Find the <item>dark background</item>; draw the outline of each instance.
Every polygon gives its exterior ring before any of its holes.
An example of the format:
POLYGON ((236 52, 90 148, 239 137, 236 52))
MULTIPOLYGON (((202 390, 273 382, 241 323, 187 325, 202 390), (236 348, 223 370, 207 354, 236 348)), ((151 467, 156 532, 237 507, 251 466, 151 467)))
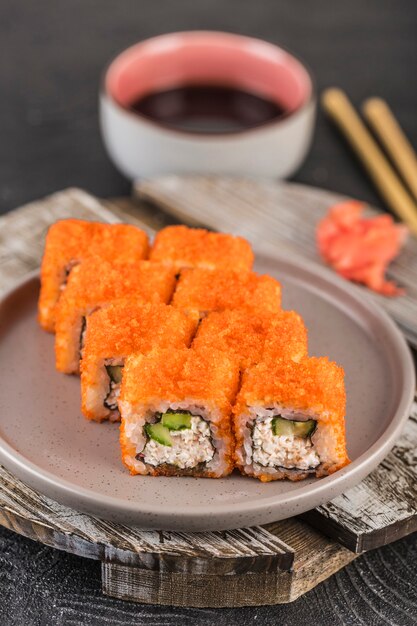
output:
MULTIPOLYGON (((417 8, 415 0, 167 0, 38 0, 32 1, 0 0, 0 211, 6 211, 30 200, 68 186, 80 186, 102 197, 129 193, 129 185, 113 167, 103 150, 97 120, 97 93, 103 67, 123 48, 143 38, 174 30, 189 29, 223 29, 256 36, 283 44, 307 62, 315 75, 319 92, 326 86, 338 85, 346 90, 357 106, 367 96, 378 95, 387 99, 411 140, 417 145, 417 8)), ((294 179, 377 202, 371 186, 332 128, 320 113, 312 152, 294 179)))
MULTIPOLYGON (((333 84, 344 88, 357 106, 368 96, 379 95, 388 101, 413 144, 417 146, 417 3, 413 0, 249 0, 65 0, 40 0, 30 1, 0 0, 0 213, 67 186, 80 186, 102 197, 129 194, 129 183, 114 169, 103 150, 97 122, 97 93, 102 69, 115 53, 140 39, 165 32, 184 29, 211 29, 228 30, 261 37, 288 47, 308 63, 316 77, 318 91, 333 84)), ((61 553, 0 529, 0 625, 111 624, 187 625, 192 624, 326 625, 417 624, 417 540, 415 536, 364 556, 295 603, 286 606, 232 610, 184 610, 136 605, 112 600, 100 594, 100 564, 61 553)), ((294 180, 327 188, 380 204, 378 197, 332 127, 320 112, 312 151, 294 180)))

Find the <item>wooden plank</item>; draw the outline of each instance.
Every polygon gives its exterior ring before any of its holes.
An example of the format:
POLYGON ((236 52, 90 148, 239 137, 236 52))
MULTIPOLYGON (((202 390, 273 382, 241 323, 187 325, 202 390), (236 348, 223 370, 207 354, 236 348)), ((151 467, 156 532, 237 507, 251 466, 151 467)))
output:
POLYGON ((145 571, 125 566, 111 565, 105 562, 102 565, 102 589, 105 594, 121 599, 144 603, 180 607, 214 608, 270 605, 291 602, 291 572, 279 572, 238 575, 225 577, 214 575, 210 576, 173 574, 169 575, 145 571))
POLYGON ((417 530, 417 397, 413 404, 410 417, 400 438, 392 451, 380 465, 363 481, 329 503, 303 515, 304 519, 355 552, 361 552, 393 542, 417 530))
POLYGON ((293 519, 262 527, 223 532, 191 533, 173 533, 141 530, 105 521, 71 510, 34 491, 0 466, 0 524, 27 537, 53 547, 85 557, 102 560, 102 576, 103 592, 116 597, 144 602, 181 606, 244 606, 290 602, 304 593, 354 559, 356 555, 337 544, 299 520, 293 519))
POLYGON ((290 545, 295 553, 291 582, 290 596, 290 602, 296 599, 339 570, 356 558, 356 554, 325 536, 320 531, 311 529, 307 530, 305 523, 299 519, 292 518, 269 524, 265 526, 268 531, 277 535, 290 545))
POLYGON ((58 192, 40 200, 30 203, 0 217, 0 292, 9 288, 18 280, 39 266, 43 251, 44 240, 47 229, 54 221, 71 217, 93 221, 101 221, 114 222, 119 221, 98 199, 79 189, 71 188, 61 192, 58 192))
POLYGON ((179 223, 175 218, 160 208, 139 198, 117 197, 118 198, 105 199, 101 200, 104 206, 114 215, 122 221, 134 224, 147 231, 151 237, 160 229, 172 224, 179 223))
POLYGON ((24 484, 0 465, 0 523, 30 538, 39 540, 48 545, 86 557, 158 571, 166 571, 202 574, 223 574, 264 571, 290 570, 293 563, 293 550, 278 537, 259 527, 222 532, 188 533, 145 531, 99 519, 70 509, 42 495, 24 484))
POLYGON ((175 606, 210 607, 247 606, 278 604, 292 602, 356 558, 357 555, 310 528, 300 520, 290 519, 265 526, 270 533, 285 539, 295 552, 295 559, 291 572, 274 571, 234 575, 222 577, 218 575, 193 577, 174 576, 169 578, 162 574, 157 582, 156 573, 125 566, 102 563, 102 586, 104 593, 121 599, 147 603, 156 603, 175 606))

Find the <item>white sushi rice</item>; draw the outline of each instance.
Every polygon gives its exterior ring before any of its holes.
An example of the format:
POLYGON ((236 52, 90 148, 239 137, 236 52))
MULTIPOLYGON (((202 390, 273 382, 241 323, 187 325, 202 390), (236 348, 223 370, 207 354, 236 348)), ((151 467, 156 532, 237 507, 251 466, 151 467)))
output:
POLYGON ((317 419, 317 414, 311 410, 301 412, 277 403, 266 407, 258 405, 248 407, 248 413, 240 415, 238 430, 243 435, 243 446, 236 450, 237 461, 242 464, 248 474, 269 474, 274 475, 286 469, 296 474, 306 472, 318 467, 323 462, 324 446, 320 445, 323 435, 323 423, 314 433, 311 438, 306 439, 298 437, 283 437, 274 435, 271 426, 273 417, 278 415, 291 420, 305 421, 311 419, 317 419), (256 443, 252 437, 256 437, 256 443))
POLYGON ((314 448, 310 438, 305 438, 293 436, 278 436, 273 434, 272 425, 273 417, 265 417, 267 418, 257 419, 254 426, 252 436, 252 443, 253 447, 252 454, 253 462, 265 467, 283 467, 287 469, 299 469, 306 470, 317 467, 321 462, 314 448))
POLYGON ((167 446, 159 443, 152 439, 149 439, 143 450, 145 463, 155 466, 163 464, 171 464, 182 469, 192 468, 201 463, 209 462, 213 457, 215 451, 210 439, 210 429, 206 421, 197 416, 192 416, 191 421, 191 428, 177 431, 170 431, 170 435, 172 440, 172 446, 167 446))
POLYGON ((112 406, 115 405, 117 406, 117 402, 120 395, 121 387, 121 383, 115 383, 114 381, 110 381, 110 393, 106 396, 105 401, 107 404, 112 406))
MULTIPOLYGON (((123 401, 119 401, 119 405, 124 422, 125 435, 134 445, 137 454, 142 453, 147 445, 149 440, 144 433, 144 424, 155 422, 155 414, 169 411, 184 410, 189 412, 205 425, 203 433, 198 432, 198 438, 202 433, 205 437, 204 442, 196 444, 195 449, 200 450, 183 456, 181 463, 190 462, 193 455, 196 464, 203 461, 195 460, 205 454, 210 455, 205 466, 207 470, 220 476, 224 472, 226 463, 225 458, 226 448, 222 438, 218 437, 218 429, 217 422, 219 418, 217 410, 209 409, 190 398, 180 402, 170 402, 166 401, 151 403, 146 407, 136 408, 123 401), (208 442, 211 447, 210 451, 207 446, 208 442)), ((130 457, 130 464, 139 472, 145 471, 147 461, 138 457, 130 457)), ((173 449, 156 443, 158 447, 158 454, 167 453, 160 448, 173 449)), ((196 465, 177 465, 180 469, 193 467, 196 465)), ((167 461, 160 460, 158 464, 167 463, 167 461)), ((178 431, 181 435, 186 431, 178 431)), ((171 430, 171 437, 175 436, 171 430)), ((185 447, 190 447, 188 442, 185 447)), ((184 447, 178 440, 182 448, 184 447)))

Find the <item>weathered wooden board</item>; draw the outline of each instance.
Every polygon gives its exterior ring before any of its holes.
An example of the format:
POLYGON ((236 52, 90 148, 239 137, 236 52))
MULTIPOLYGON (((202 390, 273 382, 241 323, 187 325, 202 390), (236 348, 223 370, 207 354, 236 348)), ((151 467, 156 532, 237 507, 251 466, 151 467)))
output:
MULTIPOLYGON (((51 546, 102 561, 103 592, 117 597, 144 602, 181 606, 242 606, 291 602, 355 558, 355 553, 314 529, 303 520, 292 519, 262 527, 217 533, 162 533, 139 530, 117 525, 69 510, 30 489, 5 470, 0 468, 0 524, 51 546)), ((372 475, 357 487, 338 499, 312 513, 311 521, 320 529, 357 551, 395 539, 415 528, 415 476, 413 464, 417 437, 414 415, 398 445, 376 472, 381 472, 375 480, 372 475), (396 498, 391 506, 378 497, 381 481, 400 481, 401 488, 392 488, 384 493, 396 498)), ((43 234, 53 220, 71 215, 88 219, 115 220, 119 219, 142 224, 146 220, 149 232, 173 220, 144 204, 137 207, 125 199, 106 203, 111 213, 96 199, 78 190, 70 189, 23 208, 0 219, 0 290, 39 264, 43 234), (13 214, 18 219, 18 226, 13 223, 13 214)))
POLYGON ((46 497, 27 486, 0 466, 0 520, 3 525, 20 531, 28 537, 41 540, 45 544, 86 557, 153 571, 212 575, 241 574, 261 572, 290 571, 293 565, 294 550, 277 536, 260 527, 241 529, 224 532, 186 533, 159 531, 145 531, 102 520, 70 509, 46 497))
POLYGON ((93 196, 79 189, 72 188, 51 195, 38 201, 33 202, 18 209, 6 214, 0 218, 0 292, 5 290, 29 272, 39 267, 43 251, 45 233, 50 224, 57 220, 72 217, 94 221, 105 221, 109 222, 120 221, 93 196))
POLYGON ((232 576, 192 576, 176 575, 169 578, 165 573, 149 572, 144 573, 136 568, 102 563, 102 579, 104 592, 121 599, 176 606, 219 607, 268 605, 292 602, 356 558, 355 554, 327 538, 321 533, 309 528, 301 520, 291 519, 268 525, 268 530, 286 541, 294 552, 294 562, 291 571, 273 570, 255 573, 237 573, 232 576))
POLYGON ((6 470, 0 467, 0 524, 25 536, 51 546, 89 558, 101 560, 103 591, 113 596, 143 602, 182 606, 242 606, 283 603, 292 601, 353 560, 356 555, 299 520, 288 520, 262 527, 221 532, 187 533, 144 531, 109 522, 71 510, 40 494, 24 484, 6 470))
POLYGON ((417 530, 417 398, 413 405, 410 418, 401 437, 392 451, 386 458, 371 474, 355 487, 349 490, 329 503, 303 515, 304 519, 352 550, 356 552, 362 552, 394 541, 417 530))

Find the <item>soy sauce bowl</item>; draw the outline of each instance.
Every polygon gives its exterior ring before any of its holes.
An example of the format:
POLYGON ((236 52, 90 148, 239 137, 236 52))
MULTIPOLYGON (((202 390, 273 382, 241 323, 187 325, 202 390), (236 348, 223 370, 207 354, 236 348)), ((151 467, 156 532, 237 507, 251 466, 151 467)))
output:
POLYGON ((294 173, 305 158, 311 142, 315 119, 316 101, 311 74, 301 62, 291 54, 276 45, 252 38, 223 32, 191 31, 163 35, 143 41, 125 50, 110 63, 105 74, 100 96, 100 125, 105 146, 112 161, 123 174, 132 179, 168 174, 219 174, 286 178, 294 173), (275 102, 287 113, 258 126, 232 132, 205 133, 193 132, 171 127, 131 110, 132 103, 148 94, 182 85, 228 85, 275 102))

